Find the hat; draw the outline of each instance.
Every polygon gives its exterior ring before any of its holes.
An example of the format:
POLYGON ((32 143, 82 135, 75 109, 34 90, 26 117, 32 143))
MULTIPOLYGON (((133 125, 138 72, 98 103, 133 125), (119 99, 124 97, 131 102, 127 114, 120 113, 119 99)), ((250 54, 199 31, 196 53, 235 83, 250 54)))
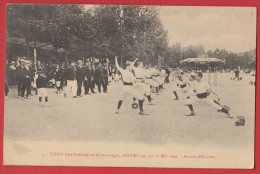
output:
POLYGON ((11 61, 10 65, 16 64, 15 63, 15 61, 11 61))

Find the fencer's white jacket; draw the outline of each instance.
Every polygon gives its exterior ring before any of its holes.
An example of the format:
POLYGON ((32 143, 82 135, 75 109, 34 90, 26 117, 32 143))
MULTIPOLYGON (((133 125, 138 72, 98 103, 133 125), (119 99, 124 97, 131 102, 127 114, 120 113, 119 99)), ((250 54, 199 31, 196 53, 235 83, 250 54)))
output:
POLYGON ((203 80, 199 82, 194 82, 193 84, 197 94, 200 94, 208 92, 210 89, 210 87, 208 83, 203 80))
POLYGON ((145 73, 146 75, 145 70, 145 69, 138 67, 133 67, 134 73, 136 78, 140 79, 144 79, 145 77, 145 73))
POLYGON ((130 70, 125 70, 121 68, 118 68, 118 69, 120 72, 122 76, 123 81, 129 83, 133 83, 134 84, 136 80, 136 79, 132 72, 128 71, 130 70))

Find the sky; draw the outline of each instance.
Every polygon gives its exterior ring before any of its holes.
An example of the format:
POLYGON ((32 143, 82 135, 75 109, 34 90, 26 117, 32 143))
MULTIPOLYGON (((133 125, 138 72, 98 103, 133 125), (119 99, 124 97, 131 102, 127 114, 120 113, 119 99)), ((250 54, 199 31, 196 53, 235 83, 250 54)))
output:
POLYGON ((252 7, 204 7, 164 6, 160 6, 160 18, 165 28, 168 32, 169 40, 170 45, 171 45, 177 42, 181 43, 181 45, 185 47, 191 45, 203 45, 206 51, 211 49, 212 50, 217 48, 235 52, 242 52, 254 49, 256 46, 256 8, 252 7))

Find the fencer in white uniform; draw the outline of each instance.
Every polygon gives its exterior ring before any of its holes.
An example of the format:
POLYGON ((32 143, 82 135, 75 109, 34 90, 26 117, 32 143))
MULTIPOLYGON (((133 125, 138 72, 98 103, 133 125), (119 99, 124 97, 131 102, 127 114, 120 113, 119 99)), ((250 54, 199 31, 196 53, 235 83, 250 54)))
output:
POLYGON ((119 67, 117 58, 119 58, 116 55, 115 60, 115 65, 117 69, 118 69, 122 76, 123 82, 123 84, 121 92, 122 92, 120 100, 118 102, 117 110, 116 114, 119 114, 119 111, 122 104, 124 100, 130 96, 135 98, 138 100, 139 108, 140 112, 138 113, 141 115, 146 115, 143 109, 144 95, 139 91, 135 88, 136 79, 132 72, 132 68, 131 63, 127 61, 126 64, 126 69, 119 67))
POLYGON ((135 87, 141 91, 147 98, 150 105, 152 105, 151 93, 151 89, 149 84, 145 82, 146 80, 146 71, 143 67, 143 62, 139 61, 137 63, 137 67, 133 66, 134 74, 136 78, 136 85, 135 87))
POLYGON ((186 105, 188 106, 191 112, 188 116, 195 116, 195 113, 193 107, 193 103, 197 101, 200 101, 204 103, 208 104, 217 109, 218 112, 222 112, 226 114, 228 116, 226 117, 232 118, 229 113, 230 108, 226 106, 222 106, 219 102, 220 98, 219 97, 210 87, 208 83, 202 80, 203 74, 200 72, 198 72, 196 81, 194 81, 194 90, 196 97, 197 98, 191 98, 188 100, 186 105), (214 94, 218 99, 216 100, 210 96, 210 94, 214 94))

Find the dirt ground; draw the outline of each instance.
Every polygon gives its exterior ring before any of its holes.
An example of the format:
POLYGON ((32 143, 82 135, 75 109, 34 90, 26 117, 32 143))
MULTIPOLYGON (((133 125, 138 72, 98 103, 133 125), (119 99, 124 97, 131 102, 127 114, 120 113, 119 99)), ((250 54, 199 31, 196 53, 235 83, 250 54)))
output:
MULTIPOLYGON (((138 110, 131 109, 131 99, 124 102, 119 116, 115 114, 117 103, 120 96, 121 83, 113 83, 108 86, 108 93, 94 94, 75 99, 70 96, 64 99, 63 94, 56 94, 54 89, 48 88, 50 107, 39 107, 38 97, 34 95, 31 99, 25 100, 18 99, 16 87, 10 89, 9 99, 5 103, 5 107, 4 136, 9 139, 20 140, 32 140, 83 141, 126 142, 157 145, 167 144, 200 145, 215 146, 229 148, 242 146, 253 145, 254 139, 255 97, 255 87, 249 84, 249 80, 253 78, 248 75, 244 75, 242 81, 233 81, 230 74, 218 74, 218 85, 213 87, 220 97, 222 102, 226 105, 230 106, 233 112, 237 115, 243 115, 246 119, 246 124, 242 127, 236 127, 232 119, 225 118, 224 114, 218 112, 210 106, 202 103, 195 103, 194 108, 196 113, 196 117, 188 117, 184 115, 189 113, 188 108, 184 106, 185 100, 181 96, 179 101, 173 100, 172 86, 173 82, 169 84, 165 84, 165 89, 158 95, 153 94, 153 101, 157 105, 150 106, 145 101, 144 108, 149 115, 142 116, 138 114, 138 110)), ((207 75, 203 78, 207 81, 207 75)))

